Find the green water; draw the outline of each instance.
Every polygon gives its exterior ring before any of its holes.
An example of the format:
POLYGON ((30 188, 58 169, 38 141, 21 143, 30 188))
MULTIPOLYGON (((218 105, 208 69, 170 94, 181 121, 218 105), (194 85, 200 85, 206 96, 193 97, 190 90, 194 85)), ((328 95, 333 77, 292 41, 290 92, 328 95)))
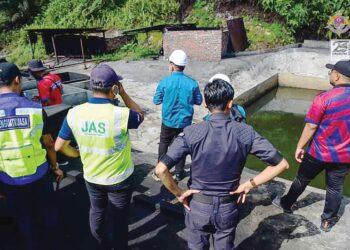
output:
MULTIPOLYGON (((295 149, 304 125, 304 115, 272 111, 259 111, 248 117, 248 123, 254 127, 256 131, 266 138, 280 151, 290 164, 290 168, 279 176, 286 179, 293 180, 297 172, 299 165, 294 158, 295 149)), ((260 161, 260 160, 253 156, 249 156, 246 165, 249 168, 260 171, 266 166, 260 161)), ((311 186, 319 188, 325 189, 325 175, 322 171, 310 184, 311 186)), ((350 175, 348 175, 344 184, 344 194, 350 197, 350 175)))

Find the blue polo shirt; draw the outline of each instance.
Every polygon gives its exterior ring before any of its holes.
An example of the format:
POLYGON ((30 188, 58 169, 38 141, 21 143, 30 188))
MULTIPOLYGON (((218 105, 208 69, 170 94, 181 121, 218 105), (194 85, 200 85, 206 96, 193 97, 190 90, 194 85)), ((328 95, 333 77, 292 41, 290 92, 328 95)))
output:
POLYGON ((153 98, 154 105, 158 105, 162 104, 162 123, 166 126, 172 128, 183 128, 189 125, 191 125, 193 116, 193 105, 201 105, 202 101, 202 96, 197 82, 191 78, 187 76, 182 72, 172 72, 169 76, 160 81, 153 98))
POLYGON ((211 195, 226 195, 231 191, 236 189, 239 185, 241 174, 245 164, 248 154, 254 155, 267 164, 271 166, 275 166, 280 163, 283 157, 273 146, 269 141, 260 135, 249 125, 232 120, 229 115, 222 113, 211 114, 208 121, 186 127, 183 132, 176 138, 170 147, 166 155, 161 158, 161 161, 170 168, 180 161, 184 157, 190 153, 192 161, 190 177, 188 184, 189 188, 201 190, 204 194, 211 195))
MULTIPOLYGON (((142 123, 142 119, 141 115, 137 112, 130 110, 130 112, 128 122, 128 129, 137 129, 140 124, 142 123)), ((63 139, 66 140, 70 140, 74 139, 72 131, 68 124, 67 119, 65 118, 58 136, 63 139)), ((111 103, 113 102, 109 99, 103 98, 91 97, 88 102, 94 104, 106 104, 111 103)))

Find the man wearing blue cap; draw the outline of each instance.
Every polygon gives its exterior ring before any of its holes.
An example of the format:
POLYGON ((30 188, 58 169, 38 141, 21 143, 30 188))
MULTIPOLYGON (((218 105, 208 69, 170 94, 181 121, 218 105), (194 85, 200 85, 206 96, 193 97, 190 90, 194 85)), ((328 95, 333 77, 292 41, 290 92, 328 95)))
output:
POLYGON ((68 156, 75 157, 81 156, 86 184, 90 199, 90 224, 91 232, 98 242, 100 247, 104 249, 127 249, 128 243, 128 214, 132 190, 132 180, 134 169, 131 152, 131 144, 128 133, 128 129, 137 129, 143 120, 143 113, 140 107, 128 95, 119 81, 123 79, 108 65, 100 64, 93 69, 90 76, 93 95, 89 102, 75 107, 69 111, 62 127, 55 145, 55 150, 60 150, 68 156), (116 231, 111 234, 105 231, 106 225, 105 217, 108 203, 112 209, 111 213, 114 220, 116 231), (118 93, 128 108, 113 106, 113 100, 118 93), (79 147, 79 151, 68 147, 70 140, 74 137, 79 147), (106 235, 113 235, 114 240, 109 239, 106 235))
POLYGON ((54 192, 52 183, 48 177, 48 170, 50 165, 59 182, 63 177, 63 173, 59 168, 56 161, 56 155, 53 146, 53 141, 48 127, 46 121, 46 114, 43 110, 41 105, 24 97, 20 96, 21 90, 21 76, 23 75, 15 64, 4 62, 0 64, 0 183, 3 184, 3 191, 5 195, 8 206, 16 221, 21 238, 22 249, 59 249, 58 243, 53 244, 58 234, 58 223, 57 210, 55 206, 54 192), (37 222, 40 216, 42 223, 37 222))

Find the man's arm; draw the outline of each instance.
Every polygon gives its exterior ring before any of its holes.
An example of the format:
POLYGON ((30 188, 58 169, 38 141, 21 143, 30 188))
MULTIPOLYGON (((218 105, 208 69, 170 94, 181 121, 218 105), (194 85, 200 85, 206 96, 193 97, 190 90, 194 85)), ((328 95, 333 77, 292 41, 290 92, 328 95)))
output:
POLYGON ((202 95, 198 86, 198 83, 197 86, 194 90, 193 96, 194 98, 194 104, 197 105, 201 105, 203 100, 203 99, 202 95))
POLYGON ((199 193, 201 191, 197 190, 184 190, 179 187, 173 178, 167 166, 161 161, 160 161, 156 167, 155 171, 156 175, 160 178, 165 187, 178 199, 178 201, 182 203, 186 209, 190 210, 188 197, 189 197, 195 193, 199 193))
POLYGON ((64 176, 63 172, 58 166, 57 161, 57 157, 56 153, 54 149, 54 142, 52 137, 51 134, 45 134, 42 136, 43 144, 43 145, 46 150, 49 163, 52 170, 57 177, 56 180, 58 182, 62 180, 64 176))
POLYGON ((51 128, 48 124, 48 119, 47 114, 43 108, 42 113, 43 117, 43 121, 42 138, 41 137, 42 144, 45 149, 47 153, 47 156, 50 167, 56 176, 56 180, 57 182, 61 181, 62 178, 63 180, 64 175, 62 171, 59 167, 57 163, 57 157, 56 153, 54 149, 54 141, 51 134, 52 133, 51 128))
POLYGON ((45 106, 47 106, 49 104, 50 96, 50 89, 46 84, 45 80, 41 80, 38 84, 37 88, 38 88, 39 97, 42 105, 45 106))
POLYGON ((283 157, 280 152, 277 151, 269 141, 260 135, 250 127, 250 129, 247 129, 245 133, 241 140, 248 140, 250 133, 250 141, 244 141, 251 145, 249 153, 254 155, 264 162, 268 165, 265 169, 256 176, 250 180, 240 185, 237 189, 229 194, 241 194, 238 201, 242 201, 242 204, 245 200, 246 194, 254 187, 262 184, 272 179, 277 176, 284 171, 289 168, 289 164, 283 157))
POLYGON ((153 98, 153 103, 156 105, 160 105, 163 101, 164 94, 164 90, 162 84, 162 83, 161 81, 157 87, 156 91, 153 98))
POLYGON ((138 104, 130 97, 128 95, 124 89, 123 85, 120 83, 118 83, 119 93, 119 94, 122 98, 126 106, 130 109, 140 114, 142 118, 142 121, 144 118, 144 113, 138 104))
POLYGON ((297 162, 301 163, 304 156, 304 148, 314 135, 319 125, 311 123, 306 123, 301 136, 297 145, 297 146, 295 154, 295 158, 297 162))
POLYGON ((63 154, 69 157, 75 158, 80 156, 80 152, 75 148, 71 146, 70 145, 70 139, 73 138, 73 135, 71 130, 68 124, 67 119, 68 118, 65 118, 62 124, 62 126, 58 136, 55 143, 54 148, 56 151, 60 151, 63 154))
POLYGON ((70 140, 65 140, 59 137, 56 140, 54 148, 56 151, 60 151, 63 154, 69 157, 75 158, 80 157, 80 152, 75 148, 70 145, 70 140))
POLYGON ((284 171, 289 168, 289 165, 287 161, 283 158, 281 162, 278 165, 274 166, 270 166, 266 167, 263 171, 250 180, 240 185, 235 191, 229 193, 232 194, 240 194, 240 196, 238 202, 242 201, 243 204, 245 201, 246 195, 250 190, 256 186, 263 184, 267 182, 280 174, 284 171))
POLYGON ((155 170, 156 175, 160 178, 162 182, 169 191, 174 194, 175 197, 184 205, 186 209, 190 209, 188 205, 188 199, 192 194, 200 192, 197 190, 182 190, 177 184, 172 177, 169 171, 170 168, 175 165, 188 154, 190 151, 185 139, 185 133, 181 133, 174 141, 171 145, 166 155, 161 158, 160 161, 156 167, 155 170))

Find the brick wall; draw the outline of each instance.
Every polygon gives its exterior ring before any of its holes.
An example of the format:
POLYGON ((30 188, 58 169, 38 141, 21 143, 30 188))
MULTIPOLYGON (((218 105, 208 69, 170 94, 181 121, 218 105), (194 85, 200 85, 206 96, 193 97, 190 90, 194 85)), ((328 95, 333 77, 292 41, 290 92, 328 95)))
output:
POLYGON ((195 30, 173 31, 168 31, 164 34, 163 39, 164 56, 168 58, 173 50, 177 49, 181 49, 185 51, 188 56, 190 60, 207 61, 220 61, 222 57, 226 52, 227 44, 227 40, 221 29, 216 29, 214 30, 195 30), (226 42, 226 45, 223 44, 226 42))

